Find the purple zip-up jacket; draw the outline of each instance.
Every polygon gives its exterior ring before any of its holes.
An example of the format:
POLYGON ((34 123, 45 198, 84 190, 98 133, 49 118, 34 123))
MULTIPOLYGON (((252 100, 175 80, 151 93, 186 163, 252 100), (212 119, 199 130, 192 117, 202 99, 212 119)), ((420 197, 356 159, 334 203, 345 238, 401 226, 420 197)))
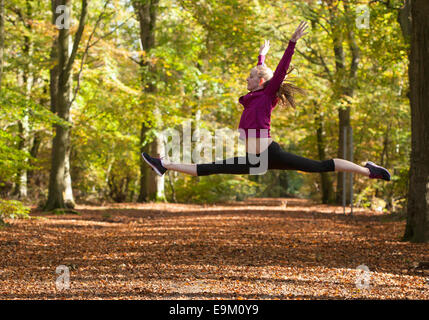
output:
MULTIPOLYGON (((247 137, 266 138, 270 138, 270 131, 271 113, 278 101, 278 97, 276 95, 284 79, 293 55, 296 42, 290 41, 289 42, 288 46, 273 75, 266 87, 263 89, 251 92, 239 98, 239 102, 244 106, 244 109, 239 123, 240 139, 246 139, 247 137), (259 129, 266 129, 261 132, 259 129), (257 129, 253 130, 249 131, 249 129, 257 129)), ((265 56, 260 55, 258 58, 258 65, 264 64, 265 56)))

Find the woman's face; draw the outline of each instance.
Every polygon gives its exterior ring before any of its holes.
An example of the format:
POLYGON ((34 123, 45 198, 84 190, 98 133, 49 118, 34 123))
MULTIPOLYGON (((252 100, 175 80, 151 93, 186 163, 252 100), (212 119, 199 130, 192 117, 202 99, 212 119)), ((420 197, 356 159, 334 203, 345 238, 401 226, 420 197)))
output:
POLYGON ((259 88, 260 79, 257 75, 257 70, 253 69, 252 69, 248 78, 247 79, 247 88, 249 91, 253 91, 259 88))

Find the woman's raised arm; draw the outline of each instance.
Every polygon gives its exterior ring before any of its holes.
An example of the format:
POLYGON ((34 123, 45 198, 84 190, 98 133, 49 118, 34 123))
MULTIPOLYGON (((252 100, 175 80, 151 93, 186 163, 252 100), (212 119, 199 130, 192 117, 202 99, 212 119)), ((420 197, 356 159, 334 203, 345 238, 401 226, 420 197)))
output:
POLYGON ((308 27, 306 22, 301 22, 300 24, 292 36, 291 40, 289 42, 288 46, 273 75, 266 87, 265 92, 270 95, 274 95, 276 94, 285 78, 288 69, 292 58, 297 40, 307 33, 303 33, 308 27))
POLYGON ((261 45, 259 52, 258 60, 258 64, 256 65, 263 65, 265 60, 265 57, 268 52, 270 48, 270 44, 269 40, 265 40, 263 45, 261 45))

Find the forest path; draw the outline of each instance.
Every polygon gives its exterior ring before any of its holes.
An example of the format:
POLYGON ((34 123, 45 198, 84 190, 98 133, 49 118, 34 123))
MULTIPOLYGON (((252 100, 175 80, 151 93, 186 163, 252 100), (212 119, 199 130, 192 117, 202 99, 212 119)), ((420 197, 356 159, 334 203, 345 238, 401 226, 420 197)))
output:
POLYGON ((103 206, 80 206, 76 208, 80 215, 46 215, 33 209, 31 216, 43 218, 20 220, 6 220, 11 226, 0 229, 0 299, 429 299, 429 275, 409 272, 407 268, 416 262, 429 260, 429 244, 415 244, 399 241, 404 232, 405 222, 388 215, 355 208, 353 217, 343 215, 342 207, 315 204, 303 199, 256 199, 213 205, 168 204, 164 203, 126 204, 111 204, 103 206), (68 267, 71 287, 58 291, 64 272, 56 273, 56 268, 61 265, 68 267), (355 268, 364 264, 370 271, 366 274, 355 268))

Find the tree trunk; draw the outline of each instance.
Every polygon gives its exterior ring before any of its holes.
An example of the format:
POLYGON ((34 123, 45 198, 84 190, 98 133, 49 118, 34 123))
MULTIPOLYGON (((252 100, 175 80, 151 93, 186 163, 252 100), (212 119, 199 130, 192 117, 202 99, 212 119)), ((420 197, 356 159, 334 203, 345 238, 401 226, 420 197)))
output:
MULTIPOLYGON (((148 178, 150 174, 150 169, 144 160, 140 156, 140 190, 137 202, 146 202, 148 198, 149 194, 148 191, 148 187, 149 183, 148 178)), ((149 146, 148 144, 143 145, 143 141, 145 140, 147 129, 144 123, 142 123, 141 126, 141 130, 140 139, 142 147, 141 146, 140 152, 143 153, 143 152, 150 153, 149 146)))
POLYGON ((3 68, 4 48, 4 0, 0 0, 0 89, 1 91, 2 84, 3 68))
MULTIPOLYGON (((30 154, 32 158, 37 158, 39 150, 42 140, 41 133, 37 131, 36 131, 31 139, 31 141, 30 146, 31 144, 30 154)), ((34 170, 33 169, 29 169, 28 172, 28 181, 29 181, 33 178, 34 172, 34 170)))
MULTIPOLYGON (((148 52, 155 47, 155 31, 159 2, 159 0, 148 0, 144 1, 133 1, 132 3, 139 21, 140 29, 140 38, 142 50, 148 52)), ((164 183, 164 176, 160 177, 146 165, 143 159, 141 159, 140 170, 141 168, 140 189, 139 197, 137 201, 141 202, 153 200, 165 200, 164 183)), ((140 139, 141 137, 141 152, 146 152, 155 157, 163 156, 163 149, 162 141, 156 138, 151 142, 147 144, 143 144, 146 140, 147 130, 146 125, 142 123, 140 139)), ((155 87, 150 84, 144 91, 149 94, 155 93, 155 87)), ((143 59, 140 64, 142 66, 148 65, 143 59)), ((142 79, 143 87, 146 87, 146 79, 142 79)), ((154 113, 159 115, 160 111, 155 108, 154 113)), ((149 64, 149 69, 155 72, 155 71, 149 64)))
MULTIPOLYGON (((354 25, 349 22, 346 26, 345 34, 351 56, 351 62, 347 71, 346 67, 345 58, 343 47, 343 30, 338 30, 338 25, 333 33, 334 47, 334 52, 336 63, 336 69, 338 77, 338 81, 337 88, 339 88, 339 92, 342 97, 353 97, 354 89, 356 85, 358 65, 360 60, 360 50, 356 42, 354 32, 353 33, 354 25)), ((347 106, 338 110, 339 120, 338 158, 344 158, 344 154, 350 148, 348 140, 344 142, 344 130, 351 128, 350 115, 351 110, 349 106, 347 106)), ((336 199, 337 203, 341 203, 344 186, 343 183, 344 172, 339 172, 337 182, 337 192, 336 199)), ((343 3, 345 14, 350 17, 353 17, 346 2, 343 3)), ((332 21, 336 22, 336 11, 331 11, 333 16, 332 21)), ((351 200, 348 193, 346 199, 346 204, 350 204, 351 200)), ((347 186, 350 181, 346 181, 347 186)), ((356 20, 351 19, 352 23, 356 20)))
POLYGON ((409 71, 411 116, 412 136, 412 145, 410 167, 410 178, 408 194, 407 221, 405 233, 403 239, 408 241, 417 242, 429 242, 429 83, 426 78, 429 73, 429 62, 428 58, 429 48, 429 2, 426 0, 411 0, 411 45, 409 71))
MULTIPOLYGON (((161 201, 166 201, 165 192, 165 180, 164 176, 160 177, 155 173, 150 176, 148 190, 150 200, 161 201)), ((150 145, 151 154, 157 157, 164 154, 164 145, 162 141, 158 137, 157 136, 150 145)))
POLYGON ((73 194, 72 183, 70 164, 71 148, 70 138, 70 133, 69 131, 68 138, 67 147, 65 156, 64 171, 64 184, 65 188, 64 197, 64 201, 67 208, 74 208, 76 204, 75 203, 73 194))
MULTIPOLYGON (((69 114, 67 106, 67 96, 69 91, 66 86, 70 85, 70 79, 64 79, 64 70, 70 54, 69 50, 70 44, 70 33, 68 29, 63 28, 59 30, 58 38, 55 41, 57 47, 50 52, 56 57, 56 68, 51 69, 51 81, 57 82, 51 85, 51 93, 56 94, 51 99, 51 105, 57 115, 68 122, 69 114)), ((52 146, 51 171, 50 176, 48 200, 44 210, 52 210, 58 208, 66 208, 64 199, 65 185, 65 178, 64 174, 65 164, 65 156, 67 148, 69 129, 65 127, 55 124, 55 135, 52 146)), ((52 0, 53 21, 54 24, 57 18, 56 9, 58 5, 68 5, 70 9, 70 4, 60 0, 52 0)))
POLYGON ((398 12, 397 22, 398 21, 399 22, 401 29, 403 35, 406 42, 409 42, 409 38, 411 33, 411 5, 410 0, 405 0, 404 5, 398 12))
MULTIPOLYGON (((348 131, 348 127, 350 127, 350 107, 346 107, 345 109, 339 109, 338 112, 339 119, 338 144, 338 152, 337 157, 343 159, 347 158, 345 151, 349 149, 348 146, 348 142, 344 140, 344 130, 348 131)), ((342 202, 343 189, 347 187, 347 175, 346 178, 346 185, 344 185, 344 175, 347 173, 342 172, 338 172, 337 177, 337 181, 336 200, 337 204, 343 203, 342 202)), ((346 196, 346 204, 350 203, 349 199, 346 196)))
MULTIPOLYGON (((322 196, 322 203, 326 204, 334 202, 334 194, 332 182, 329 173, 325 172, 320 173, 321 178, 322 196)), ((325 160, 326 158, 325 149, 325 145, 323 137, 323 129, 324 131, 323 122, 323 114, 322 116, 316 108, 316 126, 317 130, 316 131, 317 143, 318 155, 320 160, 325 160)))
MULTIPOLYGON (((51 81, 56 82, 51 85, 51 94, 56 94, 51 99, 51 107, 56 113, 61 118, 70 123, 70 114, 72 86, 72 67, 76 57, 77 51, 84 29, 87 12, 87 0, 82 0, 82 9, 77 32, 72 46, 71 39, 70 30, 64 27, 59 28, 56 48, 52 50, 51 56, 57 56, 57 69, 51 69, 51 81)), ((68 157, 70 145, 70 126, 55 125, 55 135, 52 146, 51 170, 50 175, 48 200, 43 210, 52 210, 60 208, 74 207, 74 201, 71 193, 71 180, 69 174, 69 161, 68 157)), ((57 21, 58 16, 56 9, 58 5, 65 5, 71 14, 71 0, 52 0, 53 24, 57 21)))
MULTIPOLYGON (((20 139, 19 148, 21 151, 29 153, 30 151, 30 130, 29 117, 26 113, 18 122, 19 131, 20 139)), ((25 167, 18 170, 16 184, 16 188, 15 193, 20 200, 25 199, 28 195, 27 180, 28 182, 28 171, 26 167, 25 167)), ((22 162, 27 166, 29 162, 27 157, 22 162)))
MULTIPOLYGON (((30 58, 33 53, 33 44, 30 36, 26 35, 24 37, 23 55, 29 58, 29 62, 23 69, 22 75, 20 77, 19 82, 21 82, 21 86, 25 88, 25 92, 27 99, 31 99, 31 93, 33 85, 33 79, 31 59, 30 58)), ((30 139, 31 133, 29 115, 29 110, 27 108, 23 117, 18 121, 20 138, 19 149, 26 153, 30 153, 30 139)), ((23 199, 27 197, 28 193, 28 189, 27 185, 28 179, 28 170, 26 167, 30 161, 27 158, 23 161, 26 166, 18 171, 16 185, 16 189, 15 193, 19 199, 23 199)), ((32 10, 31 3, 27 0, 26 3, 26 14, 22 17, 24 26, 31 35, 32 29, 31 25, 25 21, 32 21, 32 10)))

